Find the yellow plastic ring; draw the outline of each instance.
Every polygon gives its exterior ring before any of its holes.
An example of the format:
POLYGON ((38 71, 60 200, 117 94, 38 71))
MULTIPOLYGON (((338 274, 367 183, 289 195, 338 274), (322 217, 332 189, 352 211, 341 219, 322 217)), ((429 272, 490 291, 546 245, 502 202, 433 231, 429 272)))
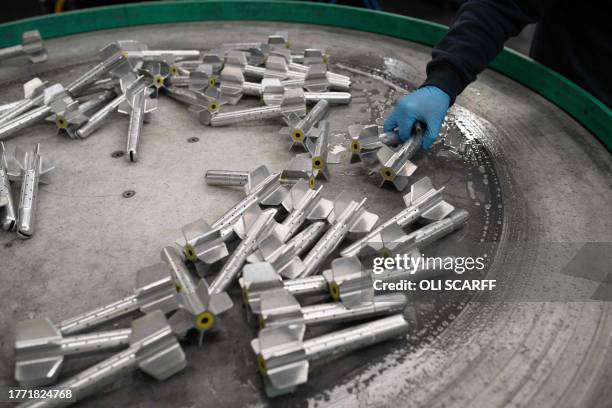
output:
POLYGON ((67 123, 66 119, 62 116, 57 114, 55 122, 57 127, 61 129, 66 129, 67 127, 67 123))
POLYGON ((196 317, 195 328, 201 330, 205 330, 209 329, 214 325, 215 321, 215 316, 211 313, 207 311, 202 313, 201 313, 196 317))
POLYGON ((183 250, 184 253, 187 260, 191 262, 196 262, 197 260, 197 255, 194 249, 191 244, 186 244, 183 250))
POLYGON ((304 139, 304 135, 301 131, 297 129, 293 129, 292 134, 292 139, 297 142, 299 142, 303 140, 304 139))
POLYGON ((394 170, 390 168, 383 168, 381 171, 383 178, 388 181, 392 181, 395 179, 396 175, 394 170))

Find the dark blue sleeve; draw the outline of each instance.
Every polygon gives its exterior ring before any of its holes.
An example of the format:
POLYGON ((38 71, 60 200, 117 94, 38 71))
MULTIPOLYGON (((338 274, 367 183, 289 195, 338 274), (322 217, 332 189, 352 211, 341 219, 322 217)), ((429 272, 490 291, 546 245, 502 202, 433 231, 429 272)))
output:
POLYGON ((479 73, 483 71, 502 49, 507 39, 518 34, 528 24, 536 22, 547 8, 554 4, 554 0, 544 1, 493 0, 468 0, 460 8, 447 34, 434 48, 432 54, 432 59, 427 66, 427 79, 423 85, 435 85, 450 95, 453 103, 457 95, 461 93, 468 84, 474 81, 479 73))

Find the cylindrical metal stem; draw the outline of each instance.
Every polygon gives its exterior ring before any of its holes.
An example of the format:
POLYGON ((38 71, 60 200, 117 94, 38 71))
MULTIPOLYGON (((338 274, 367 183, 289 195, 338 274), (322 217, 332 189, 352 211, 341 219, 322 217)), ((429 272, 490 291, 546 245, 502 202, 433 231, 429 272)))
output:
POLYGON ((438 240, 464 225, 467 221, 469 217, 469 213, 463 209, 457 209, 446 218, 427 225, 409 234, 406 238, 406 240, 414 240, 416 246, 426 246, 429 244, 438 240))
POLYGON ((328 226, 328 223, 324 221, 316 221, 297 234, 286 243, 289 245, 293 245, 295 252, 297 256, 301 256, 313 246, 319 239, 323 234, 328 226))
POLYGON ((244 69, 244 74, 255 78, 259 78, 259 79, 263 78, 267 68, 250 65, 246 65, 244 69))
POLYGON ((0 152, 0 192, 2 192, 2 196, 5 203, 0 209, 0 225, 3 230, 11 231, 16 227, 17 216, 12 195, 10 181, 5 166, 4 152, 0 152))
POLYGON ((245 95, 260 96, 263 94, 263 88, 261 84, 250 82, 244 82, 242 86, 243 86, 243 92, 245 95))
POLYGON ((24 100, 18 100, 20 101, 16 101, 0 105, 0 113, 2 113, 14 108, 18 105, 24 102, 24 100))
POLYGON ((262 120, 278 117, 281 113, 280 106, 265 106, 232 112, 220 113, 213 115, 210 121, 211 126, 222 126, 232 124, 241 123, 245 121, 262 120))
POLYGON ((21 101, 10 109, 4 111, 0 116, 0 123, 4 123, 17 117, 35 107, 43 104, 44 98, 43 93, 40 93, 34 97, 29 99, 25 99, 21 101))
POLYGON ((114 65, 125 58, 121 53, 116 53, 105 60, 99 63, 72 82, 65 88, 67 92, 74 97, 79 96, 79 94, 98 79, 105 73, 112 69, 114 65))
POLYGON ((22 185, 18 209, 17 226, 17 233, 20 238, 27 239, 31 237, 33 233, 34 222, 36 211, 37 194, 39 178, 40 158, 38 155, 34 160, 34 167, 26 170, 23 174, 22 185))
POLYGON ((359 319, 396 313, 401 313, 407 305, 407 297, 403 294, 388 294, 376 296, 372 302, 348 308, 339 302, 322 304, 302 307, 303 318, 306 325, 313 325, 333 323, 341 323, 359 319))
POLYGON ((405 334, 409 328, 408 324, 402 315, 397 314, 353 327, 304 341, 303 346, 307 360, 313 360, 351 351, 368 346, 405 334))
POLYGON ((347 234, 350 228, 353 218, 357 215, 364 204, 366 199, 365 198, 359 203, 352 201, 339 217, 340 217, 327 231, 323 236, 310 251, 304 259, 305 269, 299 277, 305 277, 314 274, 322 263, 340 244, 347 234))
POLYGON ((83 113, 87 114, 98 109, 114 97, 114 92, 106 90, 94 96, 78 106, 83 113))
POLYGON ((370 242, 380 242, 380 234, 382 230, 394 223, 398 224, 400 227, 404 227, 413 223, 420 217, 425 206, 423 205, 416 207, 408 207, 396 215, 374 229, 363 238, 357 241, 345 248, 341 251, 341 256, 346 257, 357 255, 360 251, 361 247, 370 242))
POLYGON ((311 109, 305 117, 300 120, 294 128, 299 130, 305 135, 324 117, 327 112, 329 108, 329 102, 326 100, 319 100, 315 106, 311 109))
POLYGON ((340 105, 349 104, 351 101, 351 94, 347 92, 304 92, 305 101, 309 104, 318 102, 322 100, 326 101, 332 105, 340 105))
POLYGON ((140 138, 144 121, 144 109, 146 100, 145 91, 142 91, 136 97, 131 111, 127 139, 127 148, 126 146, 127 153, 131 162, 137 161, 137 155, 140 142, 140 138))
POLYGON ((203 106, 202 98, 198 96, 195 92, 189 89, 185 88, 181 88, 174 86, 170 86, 165 88, 165 93, 171 98, 186 104, 191 105, 203 106))
POLYGON ((76 135, 81 138, 85 138, 91 135, 95 130, 99 128, 108 115, 115 111, 117 108, 126 98, 125 94, 121 94, 115 98, 102 108, 90 117, 88 121, 76 131, 76 135))
POLYGON ((284 288, 291 294, 296 296, 309 294, 326 293, 328 290, 328 286, 327 282, 324 277, 320 275, 319 275, 295 279, 291 280, 291 279, 283 281, 284 288))
POLYGON ((58 328, 62 334, 66 335, 81 332, 95 326, 115 319, 140 309, 140 303, 137 295, 130 295, 125 298, 102 307, 86 312, 65 320, 59 323, 58 328))
POLYGON ((258 218, 247 232, 244 238, 210 285, 209 290, 209 294, 216 294, 226 291, 229 286, 238 276, 242 268, 246 261, 247 257, 257 249, 258 239, 265 234, 269 232, 269 228, 277 211, 268 210, 258 217, 258 218))
POLYGON ((103 331, 99 332, 83 334, 67 337, 61 340, 61 355, 70 355, 83 354, 114 349, 124 347, 129 345, 129 341, 132 331, 131 329, 119 329, 115 330, 103 331))
POLYGON ((242 186, 248 183, 249 177, 249 172, 240 171, 222 170, 208 170, 205 175, 205 180, 206 184, 210 185, 225 186, 242 186))
POLYGON ((33 110, 0 125, 0 140, 3 140, 13 135, 23 129, 33 124, 43 120, 52 113, 50 106, 43 105, 33 110))
MULTIPOLYGON (((91 367, 73 377, 54 385, 54 388, 61 389, 70 389, 74 397, 77 401, 107 385, 114 381, 117 376, 134 371, 137 367, 138 361, 136 357, 136 353, 142 346, 139 344, 114 355, 91 367)), ((66 401, 50 398, 43 400, 37 401, 21 405, 22 408, 52 408, 66 405, 66 401)))

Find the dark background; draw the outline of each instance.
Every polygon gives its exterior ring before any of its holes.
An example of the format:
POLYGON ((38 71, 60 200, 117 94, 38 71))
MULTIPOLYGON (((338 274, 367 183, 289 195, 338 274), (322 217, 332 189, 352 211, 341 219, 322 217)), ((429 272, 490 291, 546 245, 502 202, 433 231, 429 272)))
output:
MULTIPOLYGON (((339 0, 335 1, 320 1, 332 3, 377 9, 432 21, 446 25, 450 24, 457 9, 464 0, 359 0, 339 0)), ((120 1, 114 0, 21 0, 17 2, 4 2, 3 11, 0 15, 0 22, 4 22, 52 13, 93 7, 114 5, 124 3, 135 3, 139 1, 129 0, 120 1)), ((510 40, 507 45, 527 55, 533 32, 533 27, 529 26, 518 37, 510 40)))

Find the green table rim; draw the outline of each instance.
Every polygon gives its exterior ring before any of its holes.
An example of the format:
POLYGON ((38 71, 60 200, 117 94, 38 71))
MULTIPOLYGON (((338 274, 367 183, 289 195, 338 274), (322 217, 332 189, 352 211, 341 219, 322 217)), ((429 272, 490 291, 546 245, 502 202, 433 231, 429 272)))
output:
MULTIPOLYGON (((304 23, 340 27, 385 35, 432 46, 446 33, 448 27, 423 20, 389 13, 346 6, 310 2, 242 0, 188 0, 178 1, 149 2, 92 8, 26 19, 0 24, 0 48, 20 43, 22 32, 34 29, 39 30, 43 38, 47 39, 93 31, 141 25, 224 20, 253 20, 304 23)), ((596 98, 570 80, 523 55, 505 48, 491 64, 491 68, 528 87, 568 113, 596 136, 608 149, 612 151, 612 110, 596 98)))

